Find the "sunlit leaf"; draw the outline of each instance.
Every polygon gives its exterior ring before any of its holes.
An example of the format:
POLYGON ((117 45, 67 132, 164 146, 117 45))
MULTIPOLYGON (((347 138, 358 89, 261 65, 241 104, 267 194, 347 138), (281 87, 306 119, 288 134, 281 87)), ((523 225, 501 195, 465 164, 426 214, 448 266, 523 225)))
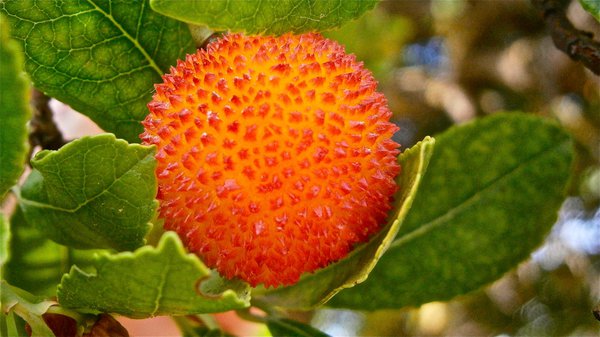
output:
POLYGON ((58 300, 62 306, 89 313, 111 312, 135 318, 152 317, 162 315, 180 315, 219 312, 247 307, 250 299, 249 285, 241 282, 224 280, 205 266, 195 255, 185 253, 181 242, 174 232, 166 232, 157 247, 145 246, 132 253, 127 252, 114 255, 104 254, 99 256, 95 262, 95 272, 87 273, 75 267, 63 279, 59 287, 58 300))
POLYGON ((148 112, 146 106, 151 98, 154 83, 161 82, 161 76, 178 60, 194 50, 190 33, 186 25, 158 14, 151 10, 147 1, 114 0, 57 1, 7 0, 0 2, 0 12, 7 14, 12 30, 12 36, 23 43, 25 55, 25 67, 36 87, 91 118, 102 128, 130 141, 139 141, 138 136, 142 131, 140 122, 148 112))
POLYGON ((157 186, 154 172, 156 164, 153 156, 154 148, 117 140, 111 133, 96 136, 81 138, 66 145, 57 151, 43 151, 37 154, 32 163, 34 169, 24 184, 20 194, 20 204, 27 221, 42 231, 49 238, 59 243, 76 248, 112 248, 118 250, 132 250, 144 244, 144 238, 150 227, 149 222, 154 215, 157 204, 155 200, 157 186))
POLYGON ((427 168, 428 162, 434 146, 434 139, 427 137, 426 139, 401 154, 399 160, 402 167, 402 174, 396 179, 400 189, 395 197, 396 207, 392 212, 387 226, 367 243, 358 247, 347 257, 335 263, 312 274, 305 274, 296 285, 286 287, 277 288, 263 294, 257 295, 257 299, 278 306, 301 309, 308 309, 324 303, 341 290, 355 285, 364 281, 394 238, 411 206, 422 177, 427 168))
POLYGON ((0 201, 11 186, 15 184, 23 169, 27 153, 27 122, 31 116, 28 104, 29 94, 29 85, 22 70, 23 64, 22 52, 18 43, 10 39, 8 25, 3 15, 0 15, 0 120, 1 124, 0 131, 0 201))
POLYGON ((436 137, 436 147, 428 169, 410 212, 391 247, 379 262, 365 283, 341 293, 329 303, 334 306, 365 309, 397 308, 439 300, 447 300, 457 295, 472 291, 498 278, 528 256, 532 250, 540 244, 556 218, 558 209, 564 197, 565 186, 569 178, 573 154, 572 143, 567 134, 555 124, 534 116, 516 113, 512 114, 499 114, 464 125, 455 127, 436 137))
POLYGON ((275 0, 253 1, 219 0, 189 0, 183 1, 161 0, 151 0, 150 4, 155 11, 185 22, 208 26, 214 30, 244 31, 253 34, 282 34, 286 32, 301 33, 311 31, 320 31, 337 27, 348 21, 358 17, 368 10, 373 8, 378 0, 275 0))

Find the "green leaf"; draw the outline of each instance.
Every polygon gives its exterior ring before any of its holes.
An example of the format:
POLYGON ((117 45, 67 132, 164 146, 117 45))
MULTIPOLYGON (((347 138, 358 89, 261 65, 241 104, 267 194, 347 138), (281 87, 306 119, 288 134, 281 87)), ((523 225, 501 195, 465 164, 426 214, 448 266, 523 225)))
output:
POLYGON ((532 250, 540 244, 557 216, 557 210, 564 198, 565 186, 569 178, 573 154, 572 143, 567 134, 555 124, 534 116, 516 113, 510 114, 501 113, 461 126, 455 127, 436 137, 436 147, 427 172, 412 208, 394 242, 364 284, 341 293, 331 301, 332 306, 366 309, 398 308, 437 300, 442 301, 474 290, 498 278, 528 256, 532 250))
POLYGON ((46 301, 41 298, 32 295, 18 288, 12 286, 2 279, 0 285, 1 306, 2 314, 7 314, 12 311, 25 320, 30 326, 32 330, 32 336, 44 336, 46 337, 55 336, 53 333, 43 320, 42 315, 47 311, 49 307, 56 304, 56 302, 50 301, 46 301))
POLYGON ((27 336, 27 332, 25 330, 25 325, 24 321, 18 319, 18 318, 12 311, 5 315, 0 313, 0 336, 27 336))
POLYGON ((199 327, 195 329, 194 328, 193 334, 186 334, 183 336, 188 337, 233 337, 233 336, 219 329, 211 329, 204 327, 199 327))
POLYGON ((208 26, 214 30, 244 31, 250 34, 272 34, 279 35, 287 32, 300 33, 312 31, 321 31, 337 27, 350 20, 357 18, 376 5, 377 0, 273 0, 251 1, 215 0, 191 0, 183 1, 161 0, 150 0, 151 7, 156 11, 167 16, 189 23, 208 26))
POLYGON ((193 41, 186 25, 158 14, 151 10, 147 1, 112 0, 60 1, 8 0, 0 2, 0 10, 8 16, 14 38, 22 41, 25 54, 25 68, 37 88, 67 104, 76 110, 88 116, 102 128, 130 141, 139 141, 138 135, 143 131, 139 122, 149 113, 145 105, 151 100, 154 83, 161 82, 161 77, 178 58, 183 58, 186 52, 194 52, 193 41))
POLYGON ((22 53, 17 42, 10 39, 8 26, 3 15, 0 15, 0 118, 2 122, 0 129, 0 201, 10 187, 16 184, 17 180, 22 173, 27 153, 27 122, 31 116, 28 104, 29 96, 29 84, 22 71, 23 61, 22 53))
POLYGON ((25 221, 22 212, 18 207, 10 220, 10 228, 11 239, 9 244, 6 248, 10 250, 10 257, 3 269, 3 277, 11 284, 34 294, 50 297, 56 296, 56 288, 65 272, 66 274, 74 263, 80 268, 87 268, 91 263, 93 256, 100 250, 78 250, 57 244, 49 239, 37 229, 25 221))
POLYGON ((310 309, 326 302, 342 289, 352 287, 364 281, 394 238, 411 206, 422 177, 427 168, 429 160, 435 142, 433 138, 427 137, 415 146, 403 152, 399 158, 402 168, 402 174, 396 179, 400 189, 395 197, 396 207, 391 213, 387 226, 367 243, 356 248, 345 258, 325 268, 319 270, 312 274, 306 274, 293 286, 277 288, 256 297, 257 301, 266 302, 278 306, 299 309, 310 309))
POLYGON ((293 320, 282 318, 278 319, 273 317, 268 317, 266 324, 269 330, 273 336, 306 337, 327 337, 330 336, 321 331, 309 325, 304 324, 293 320))
POLYGON ((591 14, 596 20, 600 22, 600 1, 596 0, 579 0, 579 1, 583 8, 591 14))
MULTIPOLYGON (((10 224, 4 213, 0 212, 0 267, 1 269, 9 258, 9 245, 11 238, 10 228, 10 224)), ((4 273, 2 273, 2 278, 4 278, 4 273)))
POLYGON ((111 312, 135 318, 142 318, 163 315, 180 315, 219 312, 247 307, 249 303, 249 288, 247 284, 237 281, 228 281, 221 278, 209 269, 194 255, 185 253, 182 243, 174 232, 166 232, 157 247, 145 246, 132 253, 127 252, 114 255, 102 254, 95 262, 96 273, 87 273, 74 266, 70 273, 64 276, 58 291, 58 300, 62 306, 88 313, 111 312))
POLYGON ((132 250, 144 244, 144 237, 150 228, 149 221, 153 218, 157 204, 155 199, 157 188, 155 173, 156 162, 153 156, 154 148, 117 140, 111 133, 96 136, 81 138, 66 145, 57 151, 43 151, 37 154, 31 164, 34 169, 22 187, 20 194, 20 204, 27 220, 56 242, 76 248, 112 248, 118 250, 132 250))

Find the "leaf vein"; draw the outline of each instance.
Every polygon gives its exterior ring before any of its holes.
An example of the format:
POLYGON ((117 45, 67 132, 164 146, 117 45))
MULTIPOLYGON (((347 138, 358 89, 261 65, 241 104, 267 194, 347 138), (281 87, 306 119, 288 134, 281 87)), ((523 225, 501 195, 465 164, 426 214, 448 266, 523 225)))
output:
POLYGON ((428 222, 420 226, 414 230, 396 239, 390 246, 390 248, 400 246, 412 240, 422 236, 434 229, 442 225, 459 214, 465 209, 472 205, 482 198, 482 195, 493 188, 497 183, 503 180, 508 179, 515 174, 521 169, 525 167, 527 163, 537 160, 540 157, 563 146, 565 142, 557 146, 551 146, 540 151, 526 160, 521 162, 517 165, 495 179, 491 181, 484 187, 455 206, 445 213, 440 215, 428 222))
POLYGON ((155 62, 150 56, 143 46, 139 42, 138 40, 133 37, 125 30, 123 26, 114 19, 113 16, 107 13, 94 2, 94 0, 87 0, 91 5, 95 7, 97 11, 104 15, 111 23, 121 31, 126 38, 130 40, 133 44, 142 54, 146 59, 150 65, 158 74, 160 76, 165 73, 155 62))
POLYGON ((106 193, 111 193, 110 190, 114 184, 116 184, 122 177, 142 163, 150 154, 137 161, 131 166, 125 170, 121 175, 117 176, 111 183, 111 184, 95 195, 75 207, 70 209, 68 208, 59 207, 54 205, 35 201, 20 197, 20 201, 26 204, 40 208, 50 209, 60 211, 71 213, 75 213, 80 209, 88 204, 106 193))

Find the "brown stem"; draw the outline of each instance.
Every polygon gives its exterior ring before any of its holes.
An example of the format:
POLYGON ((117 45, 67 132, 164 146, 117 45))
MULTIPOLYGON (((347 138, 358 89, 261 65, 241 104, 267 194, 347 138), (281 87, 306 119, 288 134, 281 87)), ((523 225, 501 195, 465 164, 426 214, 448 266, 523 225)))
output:
POLYGON ((39 146, 43 149, 47 149, 54 150, 58 149, 66 143, 60 131, 57 127, 53 119, 53 113, 48 104, 51 98, 47 96, 43 93, 37 90, 33 89, 30 102, 33 110, 33 114, 30 123, 29 141, 32 151, 35 146, 39 146))
POLYGON ((556 47, 570 56, 573 60, 581 62, 584 66, 596 74, 600 76, 600 42, 594 40, 592 33, 578 30, 572 24, 567 17, 565 11, 570 2, 566 0, 531 0, 533 4, 543 17, 547 27, 551 34, 554 43, 556 47))

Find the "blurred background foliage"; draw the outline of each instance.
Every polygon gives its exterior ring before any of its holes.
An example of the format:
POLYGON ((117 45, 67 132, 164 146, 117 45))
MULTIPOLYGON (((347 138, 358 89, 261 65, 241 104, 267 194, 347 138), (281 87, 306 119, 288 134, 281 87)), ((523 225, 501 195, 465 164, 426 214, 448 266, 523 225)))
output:
MULTIPOLYGON (((598 336, 600 324, 591 313, 600 300, 600 78, 571 59, 555 47, 540 15, 528 0, 492 1, 465 0, 397 1, 381 1, 376 8, 359 19, 325 35, 341 42, 373 71, 389 101, 395 120, 402 127, 397 139, 406 149, 427 135, 434 135, 452 125, 500 111, 524 111, 556 120, 571 133, 577 143, 577 159, 572 182, 558 219, 546 242, 526 261, 497 281, 481 290, 444 303, 430 303, 417 308, 365 312, 325 309, 315 312, 311 320, 312 324, 334 336, 366 335, 371 336, 521 335, 538 336, 598 336)), ((600 35, 600 24, 574 0, 567 9, 567 16, 576 28, 593 33, 597 40, 600 35)))

